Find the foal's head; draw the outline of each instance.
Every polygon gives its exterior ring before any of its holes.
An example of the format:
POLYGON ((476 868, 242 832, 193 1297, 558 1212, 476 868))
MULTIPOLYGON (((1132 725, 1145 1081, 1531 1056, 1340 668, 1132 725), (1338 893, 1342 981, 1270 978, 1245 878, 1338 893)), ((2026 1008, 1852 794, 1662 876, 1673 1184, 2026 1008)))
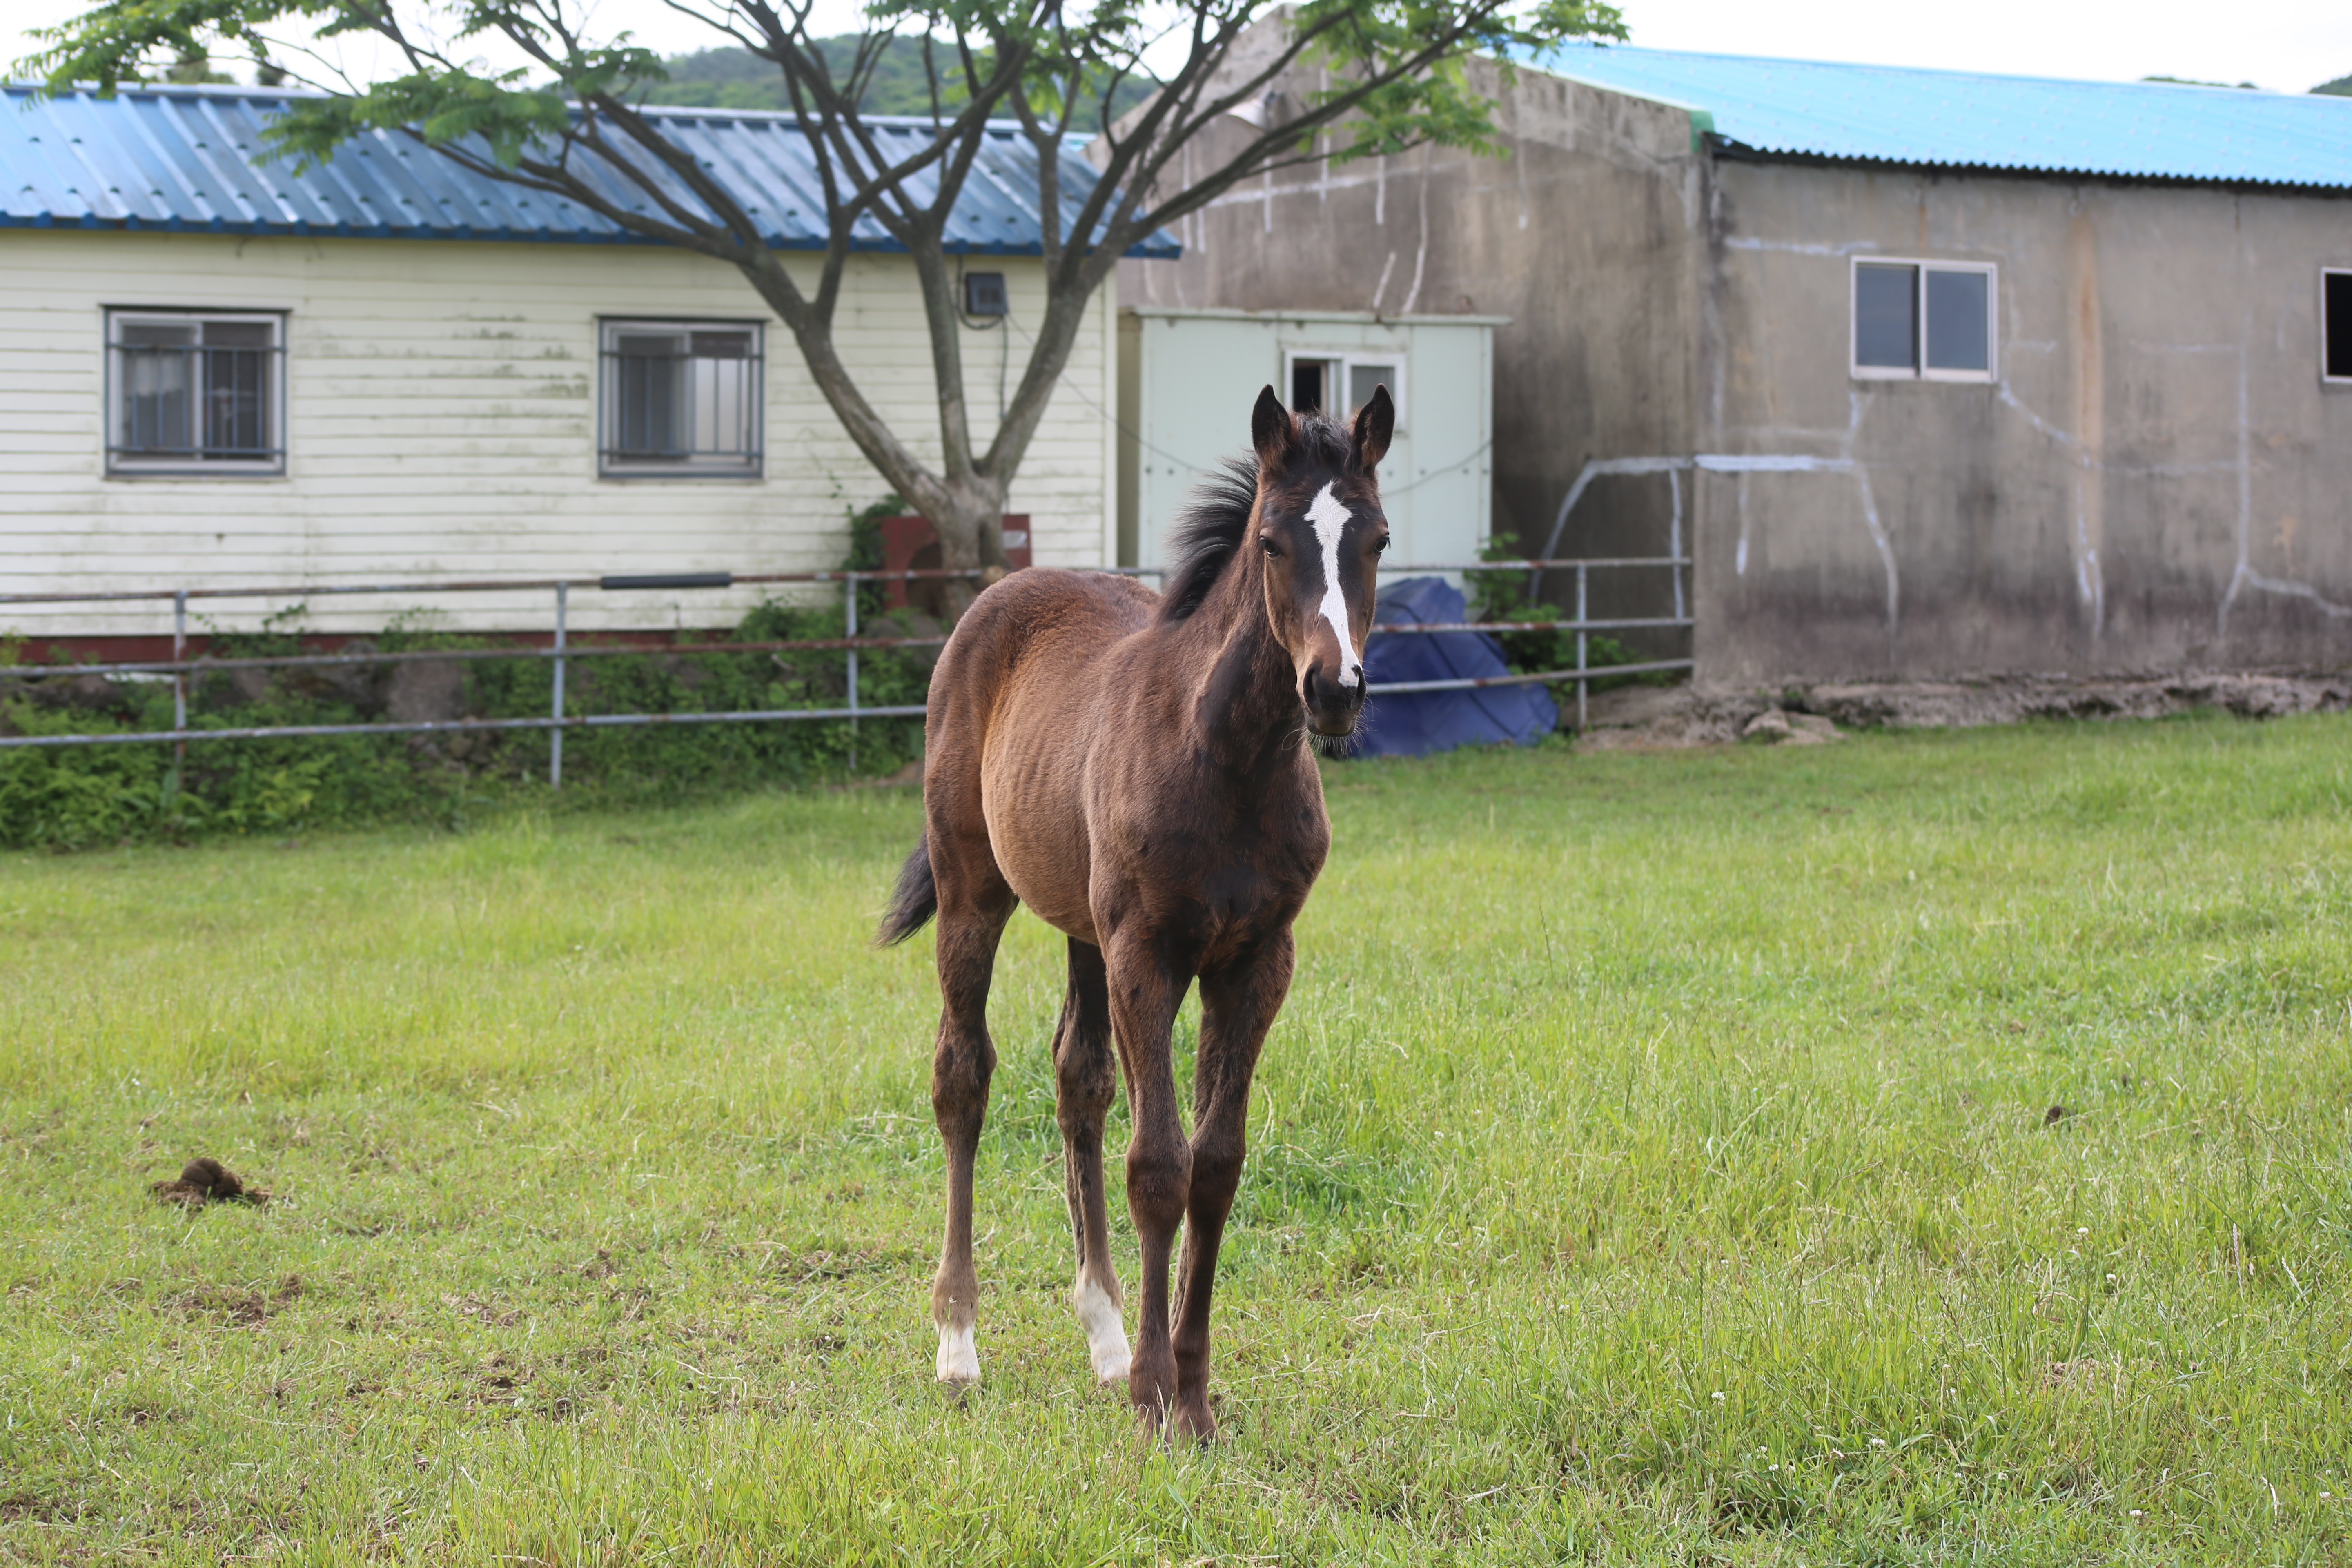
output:
POLYGON ((1284 408, 1271 385, 1263 390, 1253 413, 1253 439, 1257 459, 1257 494, 1245 548, 1265 556, 1265 590, 1272 628, 1293 659, 1301 700, 1312 730, 1325 736, 1345 736, 1354 731, 1366 693, 1361 651, 1374 614, 1376 565, 1391 537, 1379 496, 1376 466, 1390 447, 1394 423, 1394 405, 1383 384, 1346 426, 1322 417, 1295 416, 1284 408))

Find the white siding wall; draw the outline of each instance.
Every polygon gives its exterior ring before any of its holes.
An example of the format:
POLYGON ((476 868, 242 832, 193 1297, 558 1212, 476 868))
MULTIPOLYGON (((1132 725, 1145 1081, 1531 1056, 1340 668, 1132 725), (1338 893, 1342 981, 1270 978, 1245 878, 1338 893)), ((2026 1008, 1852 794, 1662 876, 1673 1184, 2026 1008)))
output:
MULTIPOLYGON (((734 268, 682 252, 648 247, 321 239, 0 229, 0 592, 709 571, 789 572, 838 564, 847 516, 887 492, 816 392, 790 338, 734 268), (102 457, 103 308, 125 304, 288 310, 288 471, 281 479, 106 479, 102 457), (766 320, 765 479, 598 480, 595 457, 597 321, 614 315, 766 320)), ((1007 510, 1031 513, 1038 563, 1090 564, 1108 560, 1113 531, 1114 301, 1104 289, 1015 483, 1007 510)), ((882 256, 853 259, 836 330, 845 361, 903 437, 934 461, 940 443, 928 339, 908 260, 882 256)), ((1043 310, 1043 273, 1034 259, 1003 257, 971 264, 1007 274, 1014 328, 965 334, 967 395, 982 446, 996 416, 1001 353, 1009 391, 1043 310)), ((544 627, 547 595, 314 601, 310 626, 362 630, 424 605, 447 627, 544 627)), ((726 594, 573 594, 575 627, 721 625, 760 595, 743 588, 726 594)), ((0 634, 134 633, 169 629, 168 609, 53 610, 0 604, 0 634)), ((280 605, 217 600, 200 606, 225 626, 244 626, 280 605)))

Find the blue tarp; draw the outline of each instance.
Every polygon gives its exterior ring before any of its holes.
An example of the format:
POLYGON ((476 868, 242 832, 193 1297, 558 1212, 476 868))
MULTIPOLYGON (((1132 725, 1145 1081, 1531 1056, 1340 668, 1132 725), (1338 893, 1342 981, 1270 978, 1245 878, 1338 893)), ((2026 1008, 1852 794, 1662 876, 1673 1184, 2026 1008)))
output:
MULTIPOLYGON (((1542 686, 1525 685, 1372 696, 1354 755, 1419 755, 1465 745, 1507 742, 1528 745, 1553 731, 1557 723, 1558 707, 1542 686)), ((1469 632, 1383 636, 1375 631, 1366 648, 1365 663, 1370 684, 1509 675, 1495 637, 1469 632)), ((1464 595, 1442 577, 1401 579, 1379 594, 1374 625, 1459 624, 1467 618, 1464 595)))

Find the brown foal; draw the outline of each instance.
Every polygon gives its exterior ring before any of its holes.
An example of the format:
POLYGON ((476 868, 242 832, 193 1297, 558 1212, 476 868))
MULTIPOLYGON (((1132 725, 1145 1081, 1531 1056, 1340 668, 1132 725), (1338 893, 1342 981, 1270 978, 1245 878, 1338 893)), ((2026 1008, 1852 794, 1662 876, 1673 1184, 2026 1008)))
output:
POLYGON ((1252 412, 1254 459, 1231 463, 1179 523, 1164 595, 1119 576, 1035 568, 1007 577, 981 595, 953 630, 929 689, 924 837, 908 860, 878 941, 899 942, 938 914, 937 968, 943 1001, 931 1093, 948 1162, 947 1222, 932 1296, 941 1381, 976 1383, 972 1169, 995 1058, 984 1018, 994 954, 1004 922, 1021 901, 1068 937, 1068 989, 1053 1045, 1077 1268, 1073 1298, 1098 1379, 1124 1378, 1144 1418, 1203 1439, 1216 1429, 1206 1394, 1214 1265, 1244 1159, 1248 1094, 1258 1054, 1294 973, 1293 924, 1327 856, 1329 825, 1307 731, 1341 737, 1354 731, 1365 694, 1361 651, 1373 613, 1377 559, 1389 542, 1375 472, 1393 433, 1393 405, 1384 385, 1348 425, 1286 411, 1269 386, 1252 412), (1115 1093, 1114 1060, 1128 1087, 1134 1131, 1126 1159, 1129 1208, 1140 1242, 1140 1316, 1130 1358, 1108 1234, 1102 1166, 1104 1121, 1115 1093), (1196 977, 1202 997, 1190 1141, 1180 1119, 1171 1065, 1171 1026, 1196 977), (1186 1227, 1171 1329, 1167 1271, 1179 1227, 1186 1227))

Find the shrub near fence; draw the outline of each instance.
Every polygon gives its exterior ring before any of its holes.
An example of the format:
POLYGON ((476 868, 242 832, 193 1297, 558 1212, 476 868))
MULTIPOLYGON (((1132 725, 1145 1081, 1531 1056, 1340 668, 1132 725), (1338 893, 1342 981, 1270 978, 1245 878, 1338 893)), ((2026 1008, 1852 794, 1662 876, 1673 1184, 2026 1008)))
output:
MULTIPOLYGON (((459 826, 471 812, 519 794, 547 795, 548 731, 290 737, 189 744, 180 763, 166 745, 106 745, 0 750, 0 847, 72 847, 400 820, 459 826)), ((793 723, 657 725, 566 731, 563 796, 582 802, 670 802, 710 792, 892 773, 920 754, 919 719, 865 719, 793 723)), ((426 718, 537 718, 550 712, 554 670, 545 658, 466 658, 201 673, 189 681, 190 729, 366 722, 426 718)), ((842 650, 674 654, 656 648, 570 661, 565 712, 692 712, 836 706, 846 700, 847 657, 842 650)), ((168 679, 39 678, 37 666, 13 666, 0 645, 0 733, 30 735, 169 730, 174 703, 168 679)), ((859 661, 860 706, 920 704, 935 649, 864 649, 859 661)), ((758 642, 841 638, 845 630, 843 607, 761 604, 719 640, 758 642)), ((301 650, 299 607, 253 634, 215 636, 214 657, 267 657, 301 650)), ((371 643, 390 654, 455 647, 459 639, 397 622, 371 643)), ((859 631, 871 637, 925 628, 866 623, 859 631)))

